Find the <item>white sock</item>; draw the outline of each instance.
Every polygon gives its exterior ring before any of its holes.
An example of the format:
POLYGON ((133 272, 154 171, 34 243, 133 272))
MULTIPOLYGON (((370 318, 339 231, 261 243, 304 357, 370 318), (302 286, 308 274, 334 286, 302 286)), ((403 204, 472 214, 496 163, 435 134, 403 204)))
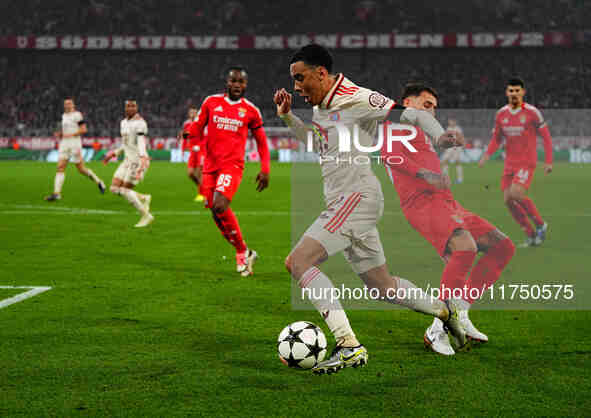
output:
POLYGON ((125 188, 121 188, 121 189, 120 193, 144 216, 146 213, 144 206, 139 199, 139 198, 136 192, 130 189, 125 188))
POLYGON ((469 310, 471 305, 470 303, 462 299, 453 299, 460 310, 469 310))
POLYGON ((54 184, 54 193, 59 195, 60 194, 61 194, 62 187, 65 179, 65 173, 63 172, 57 172, 55 177, 54 184))
POLYGON ((432 330, 435 331, 443 331, 444 329, 444 325, 442 320, 436 317, 433 322, 432 326, 432 330))
POLYGON ((347 345, 355 346, 359 344, 351 327, 346 314, 339 300, 335 299, 331 301, 331 295, 335 296, 334 289, 335 289, 330 279, 317 268, 313 266, 306 271, 299 280, 298 283, 302 289, 309 289, 309 291, 302 291, 308 298, 322 316, 330 330, 337 340, 346 340, 347 345))
POLYGON ((446 163, 442 168, 442 170, 443 174, 448 175, 449 175, 449 171, 448 166, 446 163))
POLYGON ((90 168, 86 168, 86 175, 96 183, 98 183, 97 184, 101 182, 101 180, 90 168))
POLYGON ((398 279, 398 287, 396 293, 396 299, 391 301, 416 311, 437 317, 439 317, 442 313, 447 311, 447 307, 444 302, 432 296, 427 294, 413 283, 405 279, 396 277, 393 279, 398 279))
POLYGON ((463 166, 459 164, 457 165, 456 166, 456 172, 458 181, 462 182, 463 180, 463 166))

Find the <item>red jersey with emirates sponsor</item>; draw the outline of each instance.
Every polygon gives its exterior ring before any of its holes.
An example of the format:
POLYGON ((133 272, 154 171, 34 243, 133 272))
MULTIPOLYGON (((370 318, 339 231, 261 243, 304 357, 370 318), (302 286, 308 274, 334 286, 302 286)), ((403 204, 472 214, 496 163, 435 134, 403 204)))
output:
POLYGON ((545 155, 545 161, 548 165, 552 163, 552 140, 546 123, 540 111, 535 107, 527 103, 523 103, 521 107, 514 110, 508 104, 497 111, 492 137, 491 141, 486 152, 490 156, 498 149, 504 137, 505 143, 506 156, 505 163, 506 166, 535 166, 537 163, 537 136, 538 132, 543 138, 543 142, 545 155))
MULTIPOLYGON (((442 173, 439 158, 429 136, 418 126, 410 122, 416 119, 417 110, 407 108, 403 113, 401 119, 401 124, 412 124, 416 130, 416 137, 408 142, 417 152, 413 152, 401 141, 392 141, 388 151, 388 141, 385 141, 381 151, 382 160, 388 174, 396 189, 400 199, 401 208, 409 207, 419 196, 430 194, 440 194, 444 198, 454 199, 450 189, 441 190, 430 184, 425 179, 415 177, 419 169, 425 169, 438 174, 442 173)), ((412 132, 410 126, 409 129, 392 130, 392 136, 409 136, 412 132)))
POLYGON ((204 100, 196 120, 190 125, 188 130, 190 137, 201 138, 205 127, 208 126, 207 139, 204 143, 207 157, 205 161, 204 173, 217 171, 226 167, 235 166, 243 170, 244 164, 245 148, 249 130, 251 130, 256 141, 261 161, 262 171, 269 173, 270 158, 266 136, 263 127, 263 122, 261 113, 257 107, 245 98, 233 101, 225 94, 217 94, 208 97, 204 100))

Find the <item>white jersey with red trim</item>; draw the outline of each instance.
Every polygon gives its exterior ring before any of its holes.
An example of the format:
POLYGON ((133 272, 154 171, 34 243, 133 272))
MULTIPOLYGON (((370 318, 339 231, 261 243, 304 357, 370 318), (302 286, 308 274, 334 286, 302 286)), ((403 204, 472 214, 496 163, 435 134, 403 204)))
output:
MULTIPOLYGON (((63 113, 62 118, 61 126, 62 134, 66 134, 70 135, 75 133, 79 131, 80 125, 85 123, 82 113, 78 111, 74 110, 74 111, 63 113)), ((71 146, 82 146, 81 142, 81 138, 78 134, 78 136, 67 137, 62 139, 62 142, 71 146)))
POLYGON ((356 192, 373 191, 382 196, 381 186, 371 168, 371 154, 359 149, 354 138, 358 133, 358 141, 361 146, 366 147, 372 146, 376 137, 378 123, 386 118, 396 102, 374 91, 358 86, 339 73, 335 84, 323 100, 321 104, 313 107, 313 122, 322 135, 315 135, 315 151, 319 154, 322 173, 324 181, 324 196, 327 204, 337 197, 349 192, 356 192))
POLYGON ((121 120, 120 127, 120 131, 122 143, 121 143, 126 159, 136 161, 143 156, 147 156, 146 145, 146 137, 148 133, 148 127, 146 122, 139 114, 135 114, 131 119, 125 118, 121 120))

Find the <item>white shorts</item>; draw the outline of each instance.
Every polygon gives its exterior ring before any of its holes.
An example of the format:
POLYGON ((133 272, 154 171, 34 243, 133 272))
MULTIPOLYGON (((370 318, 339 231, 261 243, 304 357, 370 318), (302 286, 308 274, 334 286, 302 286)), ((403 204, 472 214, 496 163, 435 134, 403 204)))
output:
POLYGON ((81 141, 71 141, 66 139, 61 141, 60 142, 58 150, 58 161, 65 160, 69 161, 76 164, 80 163, 83 160, 82 155, 82 148, 81 141))
POLYGON ((141 166, 140 160, 130 160, 126 158, 119 166, 114 174, 113 178, 117 178, 121 180, 125 183, 130 183, 136 185, 142 181, 146 173, 147 169, 143 171, 139 179, 137 178, 137 174, 141 166))
POLYGON ((346 193, 329 204, 327 208, 306 231, 304 235, 312 238, 319 242, 330 256, 342 251, 355 273, 360 274, 386 263, 384 252, 376 225, 383 213, 384 203, 382 194, 365 193, 346 193))
POLYGON ((462 148, 460 147, 453 147, 445 150, 441 158, 441 162, 443 163, 445 162, 449 162, 453 164, 459 163, 460 161, 461 156, 462 152, 462 148))

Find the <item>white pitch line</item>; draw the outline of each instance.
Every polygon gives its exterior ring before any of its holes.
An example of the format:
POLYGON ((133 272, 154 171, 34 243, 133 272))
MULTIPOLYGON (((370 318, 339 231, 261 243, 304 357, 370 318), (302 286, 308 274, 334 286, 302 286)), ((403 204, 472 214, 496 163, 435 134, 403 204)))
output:
POLYGON ((0 286, 0 289, 31 289, 31 290, 19 294, 13 297, 5 299, 0 301, 0 309, 4 308, 10 305, 17 303, 34 296, 47 291, 51 289, 51 287, 43 286, 0 286))
MULTIPOLYGON (((55 207, 36 205, 19 205, 0 203, 0 206, 8 207, 13 209, 0 210, 0 214, 13 215, 31 215, 35 214, 44 215, 85 215, 89 214, 112 215, 118 215, 135 214, 135 211, 108 210, 81 208, 63 207, 55 207)), ((157 216, 210 216, 210 212, 205 209, 187 211, 175 210, 171 210, 153 211, 152 213, 157 216)), ((236 211, 235 215, 252 216, 288 216, 301 213, 301 211, 297 212, 289 211, 236 211)), ((566 213, 564 214, 544 214, 548 217, 591 217, 591 213, 582 213, 580 214, 566 213)), ((383 216, 401 216, 404 214, 400 211, 385 211, 383 216)))

